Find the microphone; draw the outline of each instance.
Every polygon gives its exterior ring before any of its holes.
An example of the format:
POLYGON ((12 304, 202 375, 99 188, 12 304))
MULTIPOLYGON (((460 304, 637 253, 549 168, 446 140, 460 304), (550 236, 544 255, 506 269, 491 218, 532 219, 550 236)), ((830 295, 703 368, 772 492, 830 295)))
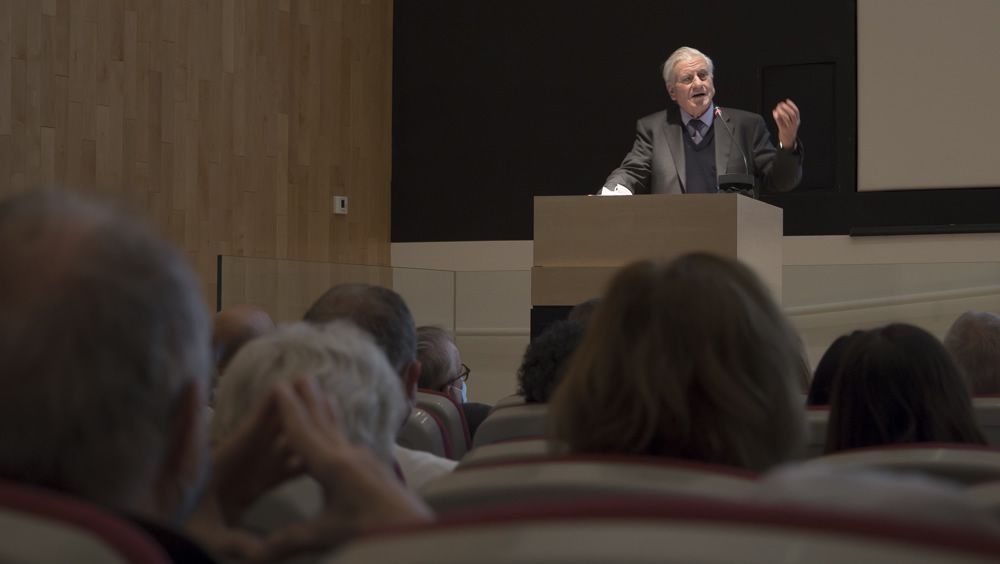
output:
MULTIPOLYGON (((733 131, 723 117, 721 107, 715 106, 714 115, 723 125, 732 141, 739 151, 743 161, 745 174, 732 173, 722 174, 718 176, 718 181, 719 191, 724 192, 733 192, 742 193, 758 199, 757 188, 755 178, 749 171, 748 161, 747 156, 742 146, 737 139, 733 131)), ((728 163, 726 163, 726 169, 728 172, 728 163)))

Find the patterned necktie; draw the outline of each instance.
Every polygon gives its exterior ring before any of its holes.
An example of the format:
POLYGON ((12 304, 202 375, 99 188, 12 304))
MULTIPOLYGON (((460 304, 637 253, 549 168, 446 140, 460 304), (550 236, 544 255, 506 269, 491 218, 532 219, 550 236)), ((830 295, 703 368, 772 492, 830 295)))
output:
POLYGON ((706 125, 700 120, 696 119, 689 120, 688 126, 691 132, 691 136, 693 141, 697 144, 701 142, 703 138, 702 131, 706 125))

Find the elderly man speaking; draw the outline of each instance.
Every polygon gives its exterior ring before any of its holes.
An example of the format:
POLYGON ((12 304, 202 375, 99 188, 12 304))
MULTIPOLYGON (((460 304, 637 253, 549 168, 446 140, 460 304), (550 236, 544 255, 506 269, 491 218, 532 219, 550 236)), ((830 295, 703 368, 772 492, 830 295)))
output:
POLYGON ((671 54, 662 67, 667 92, 673 102, 668 109, 638 119, 635 143, 621 164, 605 181, 601 194, 645 194, 714 193, 723 190, 735 190, 755 194, 759 191, 790 191, 800 182, 802 170, 802 147, 797 139, 800 117, 798 107, 790 100, 780 101, 772 112, 778 131, 778 149, 772 144, 763 118, 757 114, 715 105, 714 66, 711 58, 694 48, 682 47, 671 54))

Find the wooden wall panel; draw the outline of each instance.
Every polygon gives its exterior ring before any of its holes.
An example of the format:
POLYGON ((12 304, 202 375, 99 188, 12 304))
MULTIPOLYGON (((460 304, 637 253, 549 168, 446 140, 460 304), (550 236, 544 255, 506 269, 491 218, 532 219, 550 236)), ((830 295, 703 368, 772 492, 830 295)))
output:
POLYGON ((106 198, 149 220, 192 259, 209 298, 215 299, 217 255, 388 265, 391 126, 392 0, 0 0, 0 195, 38 186, 57 186, 106 198), (332 195, 349 197, 349 215, 332 214, 332 195))

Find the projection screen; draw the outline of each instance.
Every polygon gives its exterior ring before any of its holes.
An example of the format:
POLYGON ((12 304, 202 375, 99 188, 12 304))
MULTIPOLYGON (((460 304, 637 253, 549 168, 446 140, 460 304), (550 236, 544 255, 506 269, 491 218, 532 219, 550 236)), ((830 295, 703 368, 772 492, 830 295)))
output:
POLYGON ((858 191, 948 188, 1000 187, 1000 0, 857 0, 858 62, 858 191))

